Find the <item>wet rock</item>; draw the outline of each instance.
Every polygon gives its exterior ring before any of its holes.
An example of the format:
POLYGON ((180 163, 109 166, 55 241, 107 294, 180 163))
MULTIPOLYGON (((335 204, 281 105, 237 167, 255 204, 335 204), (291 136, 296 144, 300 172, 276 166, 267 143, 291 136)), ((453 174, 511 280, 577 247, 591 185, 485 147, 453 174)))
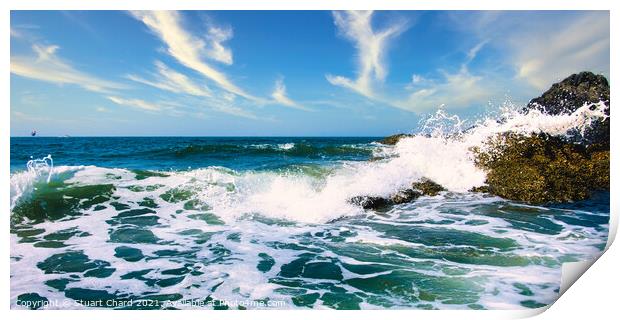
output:
POLYGON ((379 143, 387 145, 395 145, 401 139, 405 137, 409 137, 413 136, 409 134, 404 134, 400 133, 402 134, 397 134, 386 137, 383 139, 379 141, 379 143))
POLYGON ((357 196, 350 199, 349 202, 355 205, 360 206, 365 209, 370 209, 379 211, 383 211, 388 209, 394 205, 411 202, 422 196, 435 196, 440 192, 445 190, 442 186, 428 179, 422 179, 421 181, 413 182, 411 188, 401 190, 394 194, 393 194, 388 197, 370 196, 357 196))
POLYGON ((405 189, 407 190, 402 190, 395 194, 391 196, 389 200, 394 204, 398 204, 407 203, 412 201, 416 199, 422 195, 422 193, 416 190, 412 189, 405 189))
POLYGON ((477 147, 472 150, 476 156, 476 164, 487 172, 486 186, 474 188, 470 191, 485 192, 506 198, 530 203, 567 202, 588 199, 594 190, 609 190, 609 121, 609 83, 605 77, 588 72, 582 72, 571 76, 554 85, 539 97, 533 99, 527 104, 526 110, 536 109, 552 115, 556 115, 573 112, 585 104, 603 103, 608 107, 605 111, 607 118, 597 120, 582 134, 577 132, 570 138, 545 134, 521 135, 511 133, 498 135, 490 139, 484 151, 477 147))
POLYGON ((428 179, 422 179, 422 180, 418 182, 414 182, 411 187, 416 190, 419 190, 422 195, 429 196, 434 196, 436 195, 440 192, 446 190, 442 186, 428 179))
POLYGON ((390 200, 386 198, 374 196, 357 196, 350 199, 349 202, 355 205, 360 206, 365 209, 371 209, 375 210, 384 208, 388 207, 392 204, 390 200))
POLYGON ((491 191, 488 185, 485 185, 481 186, 477 186, 470 189, 469 192, 486 193, 491 193, 491 191))
POLYGON ((488 142, 488 148, 484 151, 473 149, 476 156, 476 163, 487 172, 486 191, 504 198, 537 204, 551 202, 566 202, 587 199, 594 190, 609 190, 609 151, 604 151, 588 148, 581 144, 567 142, 562 138, 542 134, 527 136, 510 133, 498 136, 488 142))
MULTIPOLYGON (((528 104, 526 109, 538 109, 543 111, 548 114, 555 115, 573 112, 585 104, 590 104, 602 102, 608 107, 605 112, 609 117, 610 95, 610 90, 608 81, 604 76, 595 74, 591 72, 581 72, 570 76, 558 83, 553 84, 550 88, 539 97, 532 99, 528 104)), ((578 142, 584 142, 587 144, 601 144, 609 149, 609 137, 610 133, 609 128, 610 118, 602 120, 597 120, 585 133, 578 142)))

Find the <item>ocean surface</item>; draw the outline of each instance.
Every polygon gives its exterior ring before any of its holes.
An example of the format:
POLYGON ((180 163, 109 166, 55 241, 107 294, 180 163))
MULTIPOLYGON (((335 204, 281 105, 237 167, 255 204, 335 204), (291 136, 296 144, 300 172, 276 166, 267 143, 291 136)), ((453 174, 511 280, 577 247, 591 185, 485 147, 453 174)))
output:
POLYGON ((590 200, 562 205, 533 206, 467 190, 484 182, 484 174, 474 167, 467 149, 486 135, 515 127, 515 123, 535 123, 515 116, 515 122, 489 125, 458 139, 424 135, 406 139, 394 146, 379 145, 376 138, 239 138, 135 137, 96 138, 60 137, 11 138, 10 284, 11 308, 81 309, 86 308, 147 309, 241 308, 428 309, 506 309, 534 308, 550 304, 558 297, 562 263, 591 259, 601 253, 608 238, 609 192, 596 193, 590 200), (448 190, 379 212, 361 209, 347 200, 356 195, 389 195, 422 178, 433 179, 448 190))

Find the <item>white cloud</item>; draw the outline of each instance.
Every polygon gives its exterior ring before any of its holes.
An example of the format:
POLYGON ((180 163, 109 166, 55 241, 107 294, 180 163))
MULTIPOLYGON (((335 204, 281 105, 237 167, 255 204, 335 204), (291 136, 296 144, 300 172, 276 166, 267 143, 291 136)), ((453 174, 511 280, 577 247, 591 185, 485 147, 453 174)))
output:
POLYGON ((222 101, 218 102, 212 102, 208 104, 208 107, 220 112, 225 113, 236 116, 256 120, 261 118, 254 114, 244 109, 234 105, 230 102, 226 101, 222 101))
POLYGON ((327 75, 326 78, 331 84, 341 86, 352 90, 364 96, 371 98, 375 97, 375 93, 373 89, 373 82, 383 82, 387 74, 387 69, 385 65, 385 53, 390 40, 402 32, 405 28, 404 23, 394 23, 381 30, 377 31, 373 30, 372 23, 373 11, 349 11, 345 12, 334 12, 333 14, 335 23, 340 32, 348 39, 353 42, 358 52, 358 67, 356 79, 351 79, 341 76, 327 75))
POLYGON ((418 87, 422 84, 426 83, 429 80, 424 77, 424 76, 417 74, 412 74, 411 79, 411 80, 405 87, 405 89, 409 90, 413 90, 418 87))
POLYGON ((11 73, 21 76, 62 85, 63 84, 70 84, 79 86, 87 90, 102 93, 108 93, 118 89, 124 89, 123 85, 113 82, 101 79, 95 76, 77 70, 67 62, 57 56, 57 52, 60 47, 54 45, 46 46, 35 44, 32 46, 35 56, 11 56, 11 73))
POLYGON ((207 36, 210 46, 206 48, 207 56, 214 60, 230 65, 233 63, 232 50, 231 52, 230 48, 224 47, 223 42, 224 42, 232 38, 233 33, 231 28, 223 28, 214 26, 210 26, 208 30, 207 36))
POLYGON ((480 39, 487 39, 486 45, 494 47, 503 57, 501 63, 513 69, 515 78, 539 90, 547 89, 551 84, 577 72, 588 70, 609 76, 610 50, 610 28, 609 11, 551 12, 516 12, 486 11, 474 13, 455 13, 451 15, 452 21, 460 31, 470 32, 480 39))
POLYGON ((177 12, 169 11, 134 11, 132 13, 135 18, 141 21, 147 26, 166 44, 167 53, 185 66, 198 72, 215 83, 224 90, 251 100, 259 100, 259 99, 247 93, 230 81, 225 74, 217 70, 207 63, 204 59, 212 59, 225 62, 230 61, 232 64, 232 55, 228 56, 229 50, 220 45, 227 38, 220 28, 210 33, 209 32, 211 47, 207 46, 204 40, 194 36, 183 28, 181 24, 181 17, 177 12))
POLYGON ((296 102, 289 98, 286 93, 286 87, 284 84, 282 79, 277 79, 275 85, 274 90, 272 94, 272 97, 276 103, 286 106, 306 111, 311 111, 308 109, 296 102))
POLYGON ((139 99, 128 99, 112 96, 106 97, 111 101, 119 105, 127 106, 144 110, 149 111, 159 111, 163 108, 156 104, 152 103, 139 99))
POLYGON ((465 60, 461 65, 458 72, 452 73, 440 70, 442 77, 440 80, 433 80, 424 78, 421 75, 413 74, 411 83, 406 86, 407 90, 414 90, 407 99, 393 102, 394 106, 407 110, 416 112, 427 111, 440 107, 449 108, 457 108, 468 107, 475 103, 480 104, 497 96, 502 89, 497 86, 497 81, 494 75, 489 74, 481 75, 475 75, 470 72, 468 66, 476 57, 487 41, 482 41, 467 51, 465 60))
POLYGON ((472 75, 466 67, 462 67, 458 72, 452 74, 444 72, 441 81, 427 81, 425 85, 411 93, 407 99, 393 102, 393 105, 406 110, 418 112, 428 111, 442 106, 448 108, 468 107, 475 103, 482 103, 495 96, 496 90, 489 79, 482 76, 472 75))
POLYGON ((157 74, 153 74, 154 80, 148 80, 136 75, 127 75, 128 79, 164 90, 176 93, 183 93, 196 96, 207 97, 211 97, 212 95, 209 89, 205 86, 201 86, 195 83, 185 75, 169 68, 163 63, 159 61, 156 61, 157 74))
POLYGON ((609 14, 596 12, 586 14, 576 19, 559 24, 552 24, 539 31, 526 34, 514 34, 508 41, 514 57, 514 62, 518 77, 524 79, 538 89, 545 89, 552 83, 562 79, 571 74, 585 70, 608 73, 609 67, 610 43, 609 14))
POLYGON ((475 59, 478 53, 483 47, 483 46, 487 44, 488 40, 485 40, 478 43, 478 44, 473 47, 467 52, 467 56, 466 60, 464 64, 468 64, 475 59))

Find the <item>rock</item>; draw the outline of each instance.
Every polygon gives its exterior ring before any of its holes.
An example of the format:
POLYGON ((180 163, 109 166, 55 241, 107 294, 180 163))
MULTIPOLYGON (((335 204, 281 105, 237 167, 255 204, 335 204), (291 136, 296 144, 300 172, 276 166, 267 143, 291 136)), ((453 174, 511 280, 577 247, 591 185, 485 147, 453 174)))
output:
POLYGON ((394 204, 398 204, 407 203, 412 201, 416 199, 422 195, 419 191, 411 189, 404 189, 406 190, 402 190, 391 196, 389 200, 394 204))
POLYGON ((489 141, 486 150, 474 149, 477 165, 487 171, 487 186, 485 191, 509 199, 523 201, 536 204, 551 202, 566 202, 586 199, 594 189, 609 189, 609 151, 589 148, 581 144, 567 142, 563 138, 541 134, 527 136, 510 133, 498 136, 489 141))
MULTIPOLYGON (((604 76, 595 74, 591 72, 582 72, 570 76, 562 81, 554 84, 545 92, 539 97, 532 99, 526 107, 527 110, 532 109, 538 109, 552 115, 556 115, 573 112, 585 104, 590 104, 602 102, 608 107, 605 112, 609 117, 610 95, 610 90, 608 81, 604 76)), ((607 119, 596 121, 585 133, 581 140, 587 145, 592 144, 600 144, 608 149, 609 147, 609 125, 610 121, 608 117, 607 119)))
POLYGON ((349 202, 356 205, 360 206, 365 209, 371 209, 375 210, 385 208, 390 206, 391 204, 389 200, 385 198, 381 197, 371 196, 357 196, 350 199, 349 202))
POLYGON ((486 193, 490 193, 491 191, 488 185, 482 185, 484 186, 479 186, 471 188, 469 191, 469 192, 486 193))
POLYGON ((422 195, 430 196, 434 196, 438 194, 440 192, 446 190, 442 186, 428 179, 423 179, 419 182, 415 182, 412 184, 412 188, 420 191, 422 195))
MULTIPOLYGON (((511 133, 495 136, 488 141, 488 148, 483 151, 479 148, 472 150, 476 156, 476 164, 487 172, 486 186, 475 188, 471 191, 491 193, 508 199, 523 201, 530 203, 565 202, 587 199, 593 191, 598 189, 609 190, 609 117, 595 121, 584 135, 569 139, 545 134, 521 135, 511 133)), ((553 115, 573 112, 585 104, 602 102, 608 107, 605 112, 609 116, 609 83, 605 77, 588 72, 582 72, 570 76, 559 83, 553 84, 549 90, 529 102, 526 109, 537 109, 553 115)))
POLYGON ((404 134, 400 133, 402 134, 397 134, 386 137, 378 142, 385 145, 395 145, 401 139, 405 137, 409 137, 413 136, 409 134, 404 134))
POLYGON ((442 186, 428 179, 423 179, 420 181, 412 183, 412 187, 410 188, 401 190, 394 194, 388 197, 368 196, 357 196, 350 199, 349 202, 356 205, 360 206, 365 209, 380 210, 385 210, 394 205, 411 202, 423 195, 428 196, 435 196, 441 191, 445 190, 442 186))

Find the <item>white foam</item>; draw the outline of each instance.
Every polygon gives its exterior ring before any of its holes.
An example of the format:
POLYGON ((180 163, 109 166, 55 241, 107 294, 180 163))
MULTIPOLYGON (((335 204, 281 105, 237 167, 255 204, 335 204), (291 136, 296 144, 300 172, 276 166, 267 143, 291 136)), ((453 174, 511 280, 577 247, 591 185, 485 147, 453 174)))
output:
POLYGON ((278 144, 278 148, 284 150, 289 150, 295 147, 295 144, 293 143, 287 143, 283 144, 278 144))
MULTIPOLYGON (((569 254, 585 259, 599 252, 596 245, 603 242, 608 230, 572 225, 548 217, 563 228, 559 234, 549 235, 513 228, 507 220, 474 212, 470 207, 504 200, 465 193, 470 188, 484 183, 485 173, 474 166, 471 147, 483 145, 488 138, 503 132, 567 134, 573 129, 584 130, 593 119, 605 116, 600 103, 592 111, 587 105, 568 115, 550 116, 534 111, 527 113, 505 112, 503 121, 487 119, 465 132, 448 129, 463 123, 452 115, 438 114, 433 121, 447 118, 455 126, 427 126, 429 136, 419 135, 403 139, 393 147, 375 145, 388 158, 369 162, 341 162, 323 176, 311 176, 298 172, 238 172, 218 167, 166 173, 166 177, 154 176, 138 181, 130 170, 101 168, 92 166, 53 167, 52 178, 76 185, 114 184, 116 200, 136 209, 146 196, 157 202, 158 226, 149 229, 164 242, 157 244, 129 244, 153 259, 129 263, 114 255, 114 249, 121 244, 109 242, 111 226, 106 222, 118 213, 106 202, 107 208, 96 212, 86 210, 76 219, 40 223, 36 227, 46 229, 41 237, 63 229, 75 227, 91 235, 86 237, 74 237, 64 242, 70 249, 81 250, 92 259, 108 261, 117 270, 108 279, 82 278, 67 286, 136 294, 154 290, 141 280, 119 278, 127 272, 151 268, 154 278, 161 278, 161 271, 181 267, 186 261, 201 269, 202 275, 189 275, 179 284, 157 289, 159 293, 182 293, 185 299, 212 297, 223 299, 282 299, 288 301, 286 308, 294 307, 289 296, 275 291, 280 286, 268 281, 278 274, 282 265, 291 262, 307 250, 277 247, 273 244, 291 244, 321 250, 319 257, 339 260, 344 279, 365 278, 387 274, 389 271, 360 275, 344 269, 341 263, 358 264, 382 264, 339 255, 335 244, 328 239, 305 235, 320 232, 336 235, 347 231, 358 235, 346 238, 344 245, 361 245, 399 258, 403 265, 393 265, 394 269, 402 268, 431 277, 445 276, 443 267, 461 267, 469 270, 464 278, 480 281, 485 289, 478 303, 488 308, 516 308, 525 297, 514 289, 514 282, 527 283, 537 302, 550 303, 557 295, 553 290, 559 287, 559 267, 532 264, 522 267, 506 267, 463 264, 437 259, 412 258, 389 249, 396 246, 420 249, 424 244, 410 242, 403 238, 393 239, 369 226, 323 224, 339 217, 365 214, 362 209, 349 203, 347 199, 359 195, 387 196, 424 177, 433 180, 450 190, 436 197, 424 197, 411 204, 395 207, 386 218, 373 215, 374 223, 393 224, 395 229, 408 224, 421 228, 445 228, 446 233, 455 230, 515 240, 519 247, 506 253, 526 257, 547 257, 556 261, 569 254), (226 225, 212 225, 176 212, 183 209, 184 202, 168 203, 160 196, 174 189, 191 190, 197 198, 212 206, 210 211, 225 221, 226 225), (153 252, 164 249, 186 250, 197 249, 195 260, 184 261, 185 257, 157 258, 153 252), (289 226, 277 224, 269 225, 247 219, 248 213, 300 222, 289 226), (190 228, 214 234, 207 244, 197 245, 192 237, 180 234, 190 228), (275 265, 267 273, 256 269, 261 251, 275 258, 275 265), (211 250, 212 245, 220 245, 230 251, 232 262, 220 263, 211 261, 220 257, 211 250), (438 209, 444 204, 452 204, 460 210, 460 215, 438 209), (435 268, 416 268, 416 263, 432 262, 435 268), (128 188, 134 186, 145 186, 162 185, 154 190, 128 188), (485 225, 467 224, 471 220, 485 220, 485 225), (438 222, 449 219, 456 222, 444 226, 438 222)), ((27 292, 44 292, 49 299, 63 299, 63 294, 44 285, 44 281, 59 278, 58 274, 46 274, 35 265, 55 253, 65 252, 68 248, 37 248, 11 233, 11 257, 20 258, 11 260, 11 306, 15 306, 17 295, 27 292)), ((27 171, 11 174, 11 208, 39 184, 46 182, 47 176, 27 171)), ((449 305, 436 301, 433 306, 444 308, 463 308, 463 305, 449 305)), ((338 283, 349 292, 360 291, 343 283, 338 283)), ((405 301, 395 300, 395 306, 412 306, 405 301)), ((325 293, 326 288, 307 291, 325 293)), ((363 307, 379 308, 364 302, 363 307)), ((308 282, 325 280, 304 278, 308 282)))

